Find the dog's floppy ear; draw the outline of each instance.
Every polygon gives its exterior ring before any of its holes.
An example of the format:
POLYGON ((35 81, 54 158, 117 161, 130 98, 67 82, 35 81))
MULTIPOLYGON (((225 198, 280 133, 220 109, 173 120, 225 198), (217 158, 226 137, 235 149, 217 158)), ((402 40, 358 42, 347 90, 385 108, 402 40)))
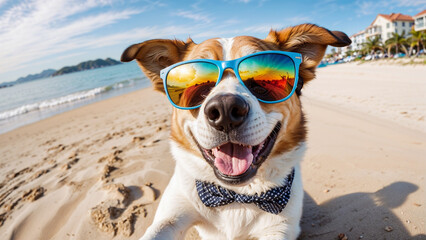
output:
POLYGON ((351 44, 351 41, 345 33, 338 31, 331 31, 313 24, 302 24, 297 26, 291 27, 278 31, 271 30, 269 34, 265 40, 277 44, 281 50, 285 51, 302 53, 303 61, 300 67, 299 75, 305 83, 311 80, 315 77, 315 68, 320 62, 324 55, 327 45, 338 47, 346 46, 351 44))
POLYGON ((194 44, 190 38, 186 43, 182 41, 178 40, 158 39, 154 39, 130 46, 122 53, 121 60, 123 62, 128 62, 136 59, 139 65, 147 77, 150 78, 155 89, 164 92, 162 80, 160 77, 160 70, 182 60, 186 52, 191 45, 194 44))

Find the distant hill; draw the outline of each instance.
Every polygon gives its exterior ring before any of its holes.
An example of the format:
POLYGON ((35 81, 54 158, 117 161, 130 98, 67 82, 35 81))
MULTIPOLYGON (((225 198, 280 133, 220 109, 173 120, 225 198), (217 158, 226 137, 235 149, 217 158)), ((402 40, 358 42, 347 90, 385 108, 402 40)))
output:
POLYGON ((36 74, 32 74, 25 76, 27 77, 22 77, 18 78, 15 82, 16 84, 21 83, 22 83, 35 80, 52 76, 56 71, 55 69, 48 69, 43 71, 40 73, 36 74))
POLYGON ((100 59, 82 62, 77 65, 64 67, 59 70, 49 69, 45 70, 40 73, 36 74, 31 74, 25 77, 21 77, 14 81, 8 82, 0 83, 0 88, 11 87, 17 84, 23 83, 40 79, 50 77, 57 76, 69 73, 87 70, 92 69, 121 64, 121 62, 115 60, 110 58, 104 60, 100 59))
POLYGON ((12 82, 3 82, 5 83, 0 83, 0 88, 12 87, 13 86, 12 82))
POLYGON ((100 59, 88 61, 80 63, 77 65, 64 67, 52 74, 52 76, 56 76, 70 73, 75 72, 99 68, 103 67, 117 65, 122 63, 120 62, 110 58, 108 58, 104 60, 100 59))
POLYGON ((17 84, 23 83, 40 79, 52 76, 52 74, 56 72, 56 70, 52 69, 48 69, 41 72, 42 73, 34 74, 30 74, 25 77, 21 77, 14 81, 0 83, 0 88, 11 87, 17 84))

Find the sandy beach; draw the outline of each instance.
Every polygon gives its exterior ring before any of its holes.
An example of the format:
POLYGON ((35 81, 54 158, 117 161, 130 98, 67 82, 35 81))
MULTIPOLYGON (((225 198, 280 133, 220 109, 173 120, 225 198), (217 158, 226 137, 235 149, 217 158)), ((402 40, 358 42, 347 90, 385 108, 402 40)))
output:
MULTIPOLYGON (((0 235, 2 239, 139 239, 151 222, 163 192, 174 170, 174 162, 169 151, 170 115, 172 108, 164 95, 148 88, 79 108, 0 135, 0 235)), ((308 122, 308 150, 302 164, 302 170, 305 194, 301 239, 338 239, 339 234, 344 234, 350 239, 426 239, 426 181, 425 177, 426 167, 426 65, 355 64, 350 63, 330 66, 318 69, 317 78, 303 89, 302 103, 308 122)), ((196 232, 192 229, 185 239, 198 239, 196 232)))

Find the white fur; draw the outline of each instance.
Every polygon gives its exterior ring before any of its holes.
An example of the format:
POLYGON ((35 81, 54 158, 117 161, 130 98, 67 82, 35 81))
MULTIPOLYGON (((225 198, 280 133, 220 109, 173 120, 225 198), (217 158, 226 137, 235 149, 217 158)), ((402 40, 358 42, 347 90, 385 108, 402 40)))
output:
MULTIPOLYGON (((304 142, 294 149, 278 157, 269 157, 259 168, 256 175, 247 182, 241 185, 228 185, 218 181, 211 166, 204 159, 190 153, 176 143, 171 141, 171 150, 176 162, 175 171, 163 195, 152 224, 141 239, 183 239, 188 228, 194 225, 203 239, 296 239, 300 232, 299 222, 302 214, 303 190, 300 168, 299 164, 305 151, 305 146, 304 142), (283 179, 290 173, 293 166, 295 170, 295 176, 292 187, 290 200, 285 208, 280 214, 276 215, 266 212, 251 204, 232 203, 224 206, 213 208, 206 207, 199 199, 195 186, 195 179, 216 183, 241 194, 259 194, 271 188, 282 184, 283 179)), ((192 120, 187 120, 183 126, 186 137, 192 142, 191 133, 201 146, 209 149, 220 145, 228 141, 242 143, 246 145, 256 145, 264 141, 273 129, 278 121, 284 122, 281 131, 286 131, 289 114, 285 116, 278 111, 267 113, 263 111, 257 99, 244 87, 240 83, 233 74, 227 74, 209 95, 200 108, 198 117, 192 120), (202 113, 206 102, 215 95, 225 93, 231 93, 245 96, 251 109, 245 122, 238 130, 226 135, 210 126, 202 113)), ((223 58, 229 60, 233 39, 218 39, 224 48, 223 58)))
POLYGON ((234 39, 235 38, 221 38, 219 39, 218 40, 221 45, 222 45, 223 53, 223 61, 226 61, 231 60, 231 51, 234 39))
POLYGON ((194 135, 198 142, 203 148, 210 149, 218 146, 229 141, 246 145, 257 145, 264 141, 271 132, 278 121, 282 120, 283 116, 279 112, 274 112, 267 114, 262 110, 258 101, 237 79, 234 75, 226 75, 212 91, 201 106, 200 112, 204 111, 205 104, 213 97, 217 94, 231 93, 244 96, 250 106, 250 110, 248 118, 241 127, 226 134, 217 130, 208 124, 205 116, 201 114, 193 121, 188 121, 184 128, 190 128, 190 130, 194 135))

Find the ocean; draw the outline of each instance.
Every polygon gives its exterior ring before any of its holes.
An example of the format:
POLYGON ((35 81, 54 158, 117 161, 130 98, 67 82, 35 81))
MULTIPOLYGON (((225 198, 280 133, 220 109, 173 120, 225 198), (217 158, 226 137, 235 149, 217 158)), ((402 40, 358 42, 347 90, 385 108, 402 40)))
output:
POLYGON ((150 86, 150 82, 143 74, 136 62, 131 62, 118 65, 90 70, 53 77, 46 78, 20 84, 10 87, 0 89, 0 134, 10 131, 21 126, 36 122, 54 115, 95 102, 134 91, 140 89, 150 86))

